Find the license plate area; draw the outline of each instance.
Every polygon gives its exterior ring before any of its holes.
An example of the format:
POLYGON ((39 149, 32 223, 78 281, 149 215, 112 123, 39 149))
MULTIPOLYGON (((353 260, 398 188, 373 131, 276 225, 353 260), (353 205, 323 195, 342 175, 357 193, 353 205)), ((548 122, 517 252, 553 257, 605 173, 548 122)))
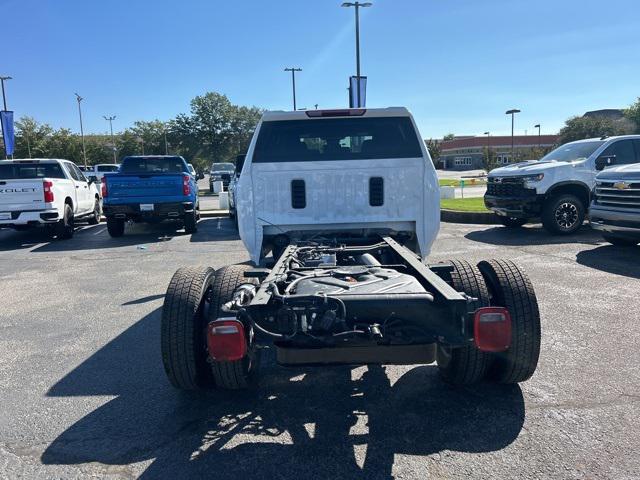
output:
POLYGON ((154 204, 140 204, 140 211, 143 212, 153 212, 154 210, 154 204))

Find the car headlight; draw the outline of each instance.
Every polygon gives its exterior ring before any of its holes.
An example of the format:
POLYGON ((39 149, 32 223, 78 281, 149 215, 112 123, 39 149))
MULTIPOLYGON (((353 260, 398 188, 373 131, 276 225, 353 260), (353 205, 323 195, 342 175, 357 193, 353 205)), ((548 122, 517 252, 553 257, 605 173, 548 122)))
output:
POLYGON ((523 181, 527 183, 532 183, 540 181, 544 178, 544 173, 540 173, 540 174, 524 176, 523 181))

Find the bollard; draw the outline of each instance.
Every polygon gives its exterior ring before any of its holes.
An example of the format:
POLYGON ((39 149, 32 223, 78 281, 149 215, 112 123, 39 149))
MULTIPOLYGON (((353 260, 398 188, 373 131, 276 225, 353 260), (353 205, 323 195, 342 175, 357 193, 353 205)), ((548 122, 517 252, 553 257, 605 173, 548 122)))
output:
POLYGON ((229 203, 228 192, 220 192, 219 195, 219 208, 223 210, 228 210, 229 208, 229 203))

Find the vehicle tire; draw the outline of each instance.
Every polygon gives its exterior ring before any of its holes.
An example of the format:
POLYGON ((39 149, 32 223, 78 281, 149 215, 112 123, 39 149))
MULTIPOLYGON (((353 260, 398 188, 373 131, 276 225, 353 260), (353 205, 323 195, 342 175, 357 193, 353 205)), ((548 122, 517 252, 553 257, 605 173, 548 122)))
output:
MULTIPOLYGON (((259 363, 259 352, 249 346, 247 356, 240 360, 224 362, 218 361, 211 362, 211 369, 217 387, 230 390, 245 389, 256 383, 259 363)), ((221 310, 222 305, 231 300, 234 291, 239 285, 249 283, 257 284, 256 279, 244 278, 244 272, 252 268, 248 265, 231 265, 218 270, 212 286, 209 314, 209 322, 217 318, 230 315, 221 310)), ((252 339, 251 332, 247 331, 247 338, 252 339)))
POLYGON ((542 213, 542 224, 550 233, 554 234, 565 235, 573 233, 580 228, 584 221, 585 215, 585 207, 582 201, 576 196, 569 194, 562 194, 558 196, 552 197, 545 202, 542 213))
POLYGON ((497 215, 498 219, 500 223, 504 226, 508 228, 515 228, 520 227, 524 225, 528 222, 528 219, 524 218, 506 217, 497 215))
POLYGON ((92 214, 89 218, 88 223, 91 225, 96 225, 100 223, 101 219, 101 208, 99 199, 95 198, 94 210, 92 214))
POLYGON ((604 240, 613 245, 618 246, 635 246, 639 243, 639 241, 621 237, 609 235, 603 235, 604 240))
POLYGON ((124 219, 118 219, 110 217, 107 220, 107 228, 108 232, 111 237, 115 238, 123 236, 125 227, 125 223, 124 219))
POLYGON ((65 204, 63 219, 59 222, 57 226, 57 230, 56 234, 59 239, 72 239, 74 232, 74 213, 70 204, 65 204))
POLYGON ((165 295, 161 320, 161 353, 165 372, 171 384, 180 390, 199 390, 213 385, 213 378, 207 361, 208 357, 206 341, 207 312, 211 289, 215 276, 215 271, 209 267, 185 267, 176 271, 170 282, 165 295))
POLYGON ((184 219, 184 229, 187 234, 197 233, 197 214, 195 209, 192 211, 194 212, 186 213, 184 219))
MULTIPOLYGON (((490 358, 488 354, 477 349, 475 345, 454 348, 441 345, 437 345, 436 357, 439 371, 445 381, 454 384, 472 384, 481 381, 484 377, 489 366, 490 358)), ((450 275, 449 283, 457 290, 477 299, 472 306, 474 310, 483 306, 489 306, 489 296, 486 284, 478 268, 465 261, 451 261, 454 268, 450 275)))
POLYGON ((527 275, 513 262, 506 260, 481 261, 478 266, 486 282, 489 291, 490 305, 506 307, 510 313, 512 325, 512 336, 510 348, 504 352, 491 354, 492 363, 487 375, 488 379, 507 384, 513 384, 525 381, 531 377, 536 369, 539 357, 541 340, 541 331, 540 316, 536 296, 532 285, 527 275))

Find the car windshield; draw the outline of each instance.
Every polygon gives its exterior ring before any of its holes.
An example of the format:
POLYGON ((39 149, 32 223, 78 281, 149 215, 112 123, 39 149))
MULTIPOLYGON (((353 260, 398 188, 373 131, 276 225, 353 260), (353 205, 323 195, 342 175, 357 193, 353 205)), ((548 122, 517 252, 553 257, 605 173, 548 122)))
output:
POLYGON ((555 149, 543 157, 540 161, 564 161, 569 162, 581 160, 588 158, 599 147, 604 144, 604 141, 593 141, 589 142, 569 143, 555 149))
POLYGON ((211 168, 211 171, 224 171, 233 172, 235 169, 235 165, 231 163, 214 163, 211 168))
POLYGON ((43 178, 65 178, 64 172, 59 164, 55 163, 37 163, 26 163, 4 164, 0 165, 0 180, 22 179, 43 178))
POLYGON ((310 120, 274 121, 262 123, 253 159, 255 163, 301 161, 346 160, 394 158, 413 158, 423 156, 413 125, 408 117, 381 117, 361 118, 327 118, 310 120))
POLYGON ((180 173, 185 171, 185 164, 181 157, 128 157, 123 160, 122 165, 120 169, 121 173, 129 174, 142 173, 152 173, 156 174, 161 173, 180 173))

